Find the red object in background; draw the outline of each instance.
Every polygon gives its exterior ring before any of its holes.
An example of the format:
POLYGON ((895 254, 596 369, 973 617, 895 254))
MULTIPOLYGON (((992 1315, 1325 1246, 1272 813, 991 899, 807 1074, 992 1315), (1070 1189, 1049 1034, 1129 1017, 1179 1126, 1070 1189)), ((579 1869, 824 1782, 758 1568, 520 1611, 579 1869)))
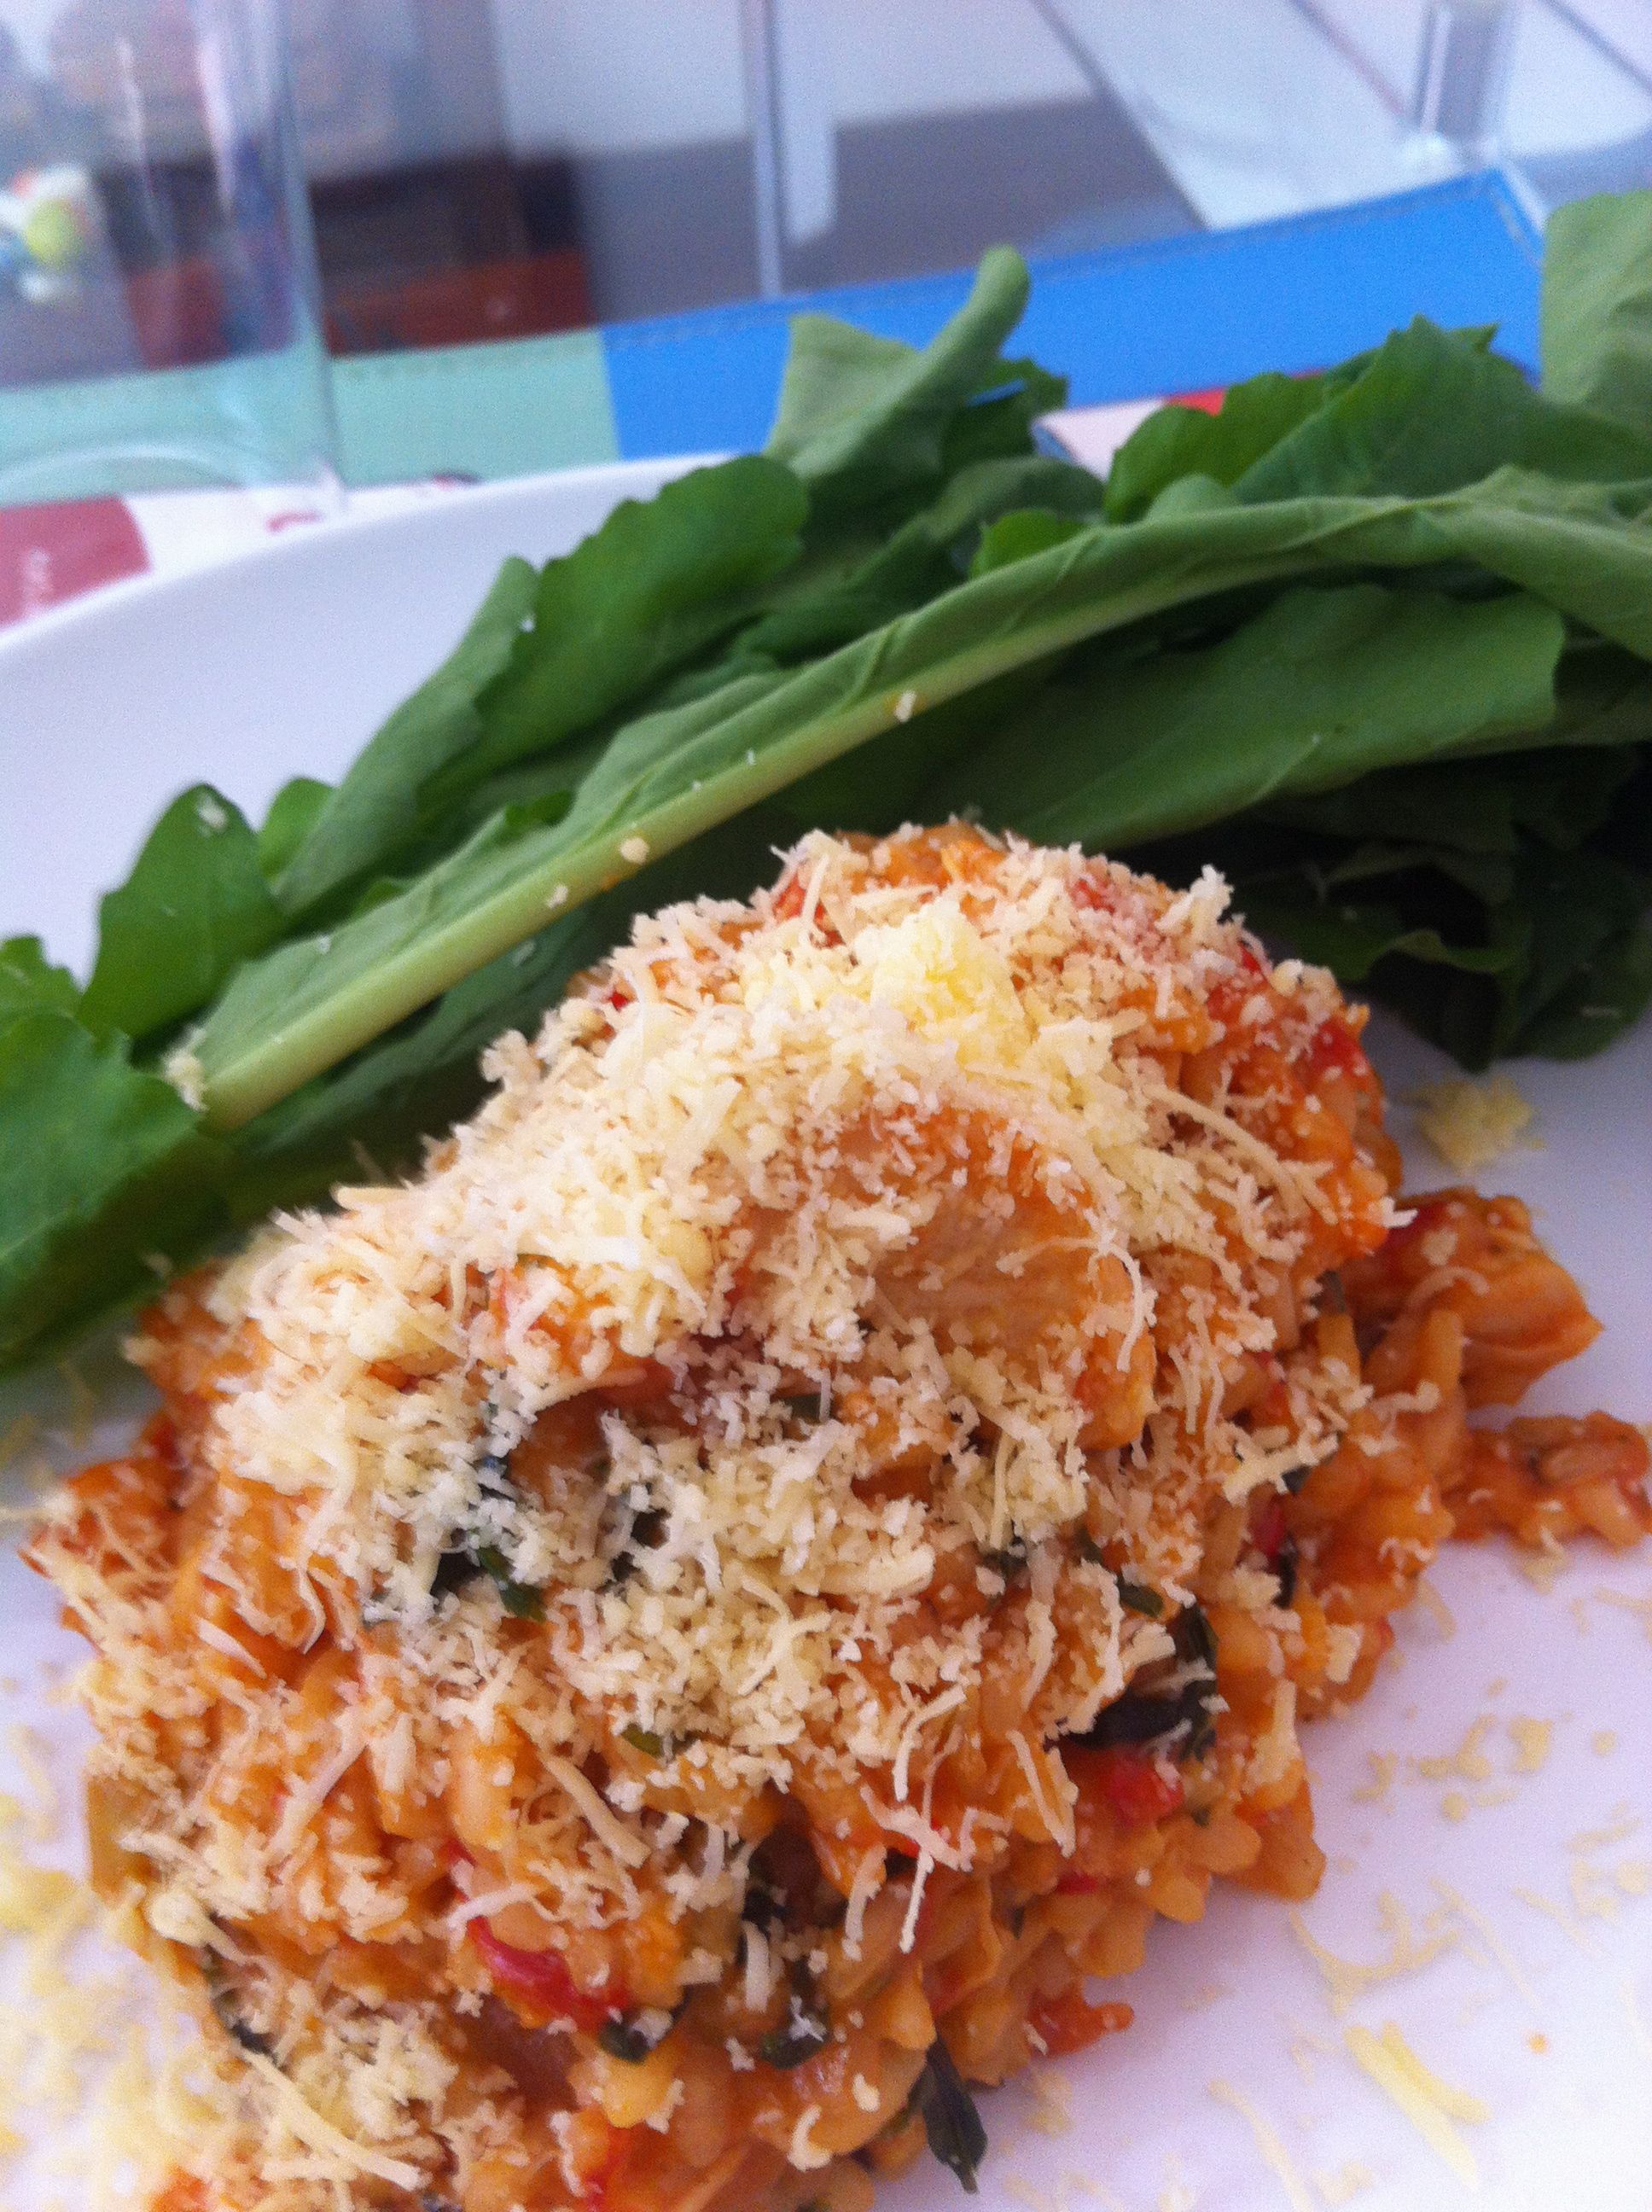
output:
POLYGON ((392 285, 359 289, 337 285, 329 301, 326 321, 329 347, 337 355, 434 347, 542 335, 587 326, 592 319, 585 260, 576 250, 564 249, 497 260, 409 277, 392 285))
POLYGON ((1177 393, 1170 404, 1190 410, 1214 415, 1219 413, 1226 396, 1227 386, 1220 386, 1189 392, 1177 393))
POLYGON ((120 501, 110 498, 0 508, 0 625, 17 622, 104 584, 146 572, 150 565, 146 545, 129 507, 120 501))
POLYGON ((143 366, 156 368, 199 365, 223 358, 229 349, 225 292, 219 271, 207 257, 196 256, 157 267, 135 271, 125 278, 126 299, 135 338, 143 366))

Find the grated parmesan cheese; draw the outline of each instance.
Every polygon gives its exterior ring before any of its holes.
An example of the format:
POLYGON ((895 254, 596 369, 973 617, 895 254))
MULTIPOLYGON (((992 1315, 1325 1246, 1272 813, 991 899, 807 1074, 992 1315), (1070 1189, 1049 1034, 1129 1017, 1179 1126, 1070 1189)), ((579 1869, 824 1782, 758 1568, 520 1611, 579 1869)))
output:
MULTIPOLYGON (((41 1552, 98 1654, 88 1681, 101 1779, 143 1807, 118 1842, 144 1882, 150 1928, 210 1957, 258 2185, 367 2202, 378 2185, 416 2193, 509 2130, 450 2093, 459 2065, 443 2032, 482 2008, 501 1956, 565 1938, 588 2001, 614 1988, 610 1936, 671 1923, 680 1990, 724 1981, 755 2015, 829 1955, 739 1917, 774 1794, 829 1806, 848 1887, 841 1945, 858 1956, 896 1844, 912 1868, 897 1942, 912 1950, 932 1875, 996 1871, 1019 1842, 1074 1849, 1076 1791, 1056 1747, 1173 1652, 1167 1627, 1122 1606, 1115 1577, 1074 1540, 1095 1522, 1126 1534, 1133 1575, 1186 1605, 1210 1517, 1402 1411, 1278 1320, 1333 1251, 1371 1249, 1394 1218, 1382 1175, 1362 1153, 1345 1170, 1292 1156, 1278 1084, 1341 1006, 1322 970, 1267 978, 1208 872, 1181 895, 1114 866, 956 829, 882 842, 809 837, 751 905, 701 901, 651 916, 529 1036, 501 1037, 483 1061, 494 1093, 404 1187, 364 1174, 325 1211, 282 1218, 209 1277, 168 1285, 131 1354, 199 1410, 187 1444, 202 1531, 184 1608, 128 1559, 112 1568, 46 1532, 41 1552), (465 1854, 436 1906, 431 1993, 398 2005, 278 1963, 249 1929, 284 1925, 364 1977, 374 1947, 430 1921, 425 1848, 382 1848, 373 1801, 397 1803, 396 1837, 457 1833, 465 1854), (936 1782, 1011 1680, 1015 1725, 996 1724, 1014 1811, 965 1806, 936 1782), (1267 1075, 1186 1087, 1181 1072, 1232 1031, 1267 1075), (1277 1426, 1226 1413, 1235 1376, 1263 1364, 1279 1386, 1277 1426), (926 1595, 949 1580, 981 1601, 949 1614, 926 1595), (1217 992, 1243 982, 1240 1012, 1218 1017, 1217 992)), ((1301 1762, 1294 1685, 1280 1680, 1251 1757, 1250 1785, 1287 1797, 1301 1762)), ((1236 1567, 1224 1600, 1279 1636, 1278 1577, 1236 1567)), ((825 2166, 812 2105, 774 2139, 799 2169, 825 2166)), ((645 2114, 662 2129, 683 2091, 660 2057, 645 2114)), ((1328 1630, 1327 1680, 1347 1680, 1360 1637, 1328 1630)), ((560 2127, 558 2156, 575 2188, 574 2137, 560 2127)))
POLYGON ((1482 2124, 1491 2118, 1490 2110, 1481 2100, 1444 2082, 1425 2068, 1391 2021, 1377 2034, 1355 2022, 1344 2028, 1344 2040, 1350 2055, 1390 2099, 1467 2189, 1479 2189, 1479 2166, 1453 2124, 1482 2124))
POLYGON ((1340 1956, 1312 1934, 1300 1912, 1293 1909, 1288 1918, 1297 1939, 1317 1966, 1326 1984, 1333 2011, 1346 2012, 1369 1989, 1420 1970, 1457 1943, 1457 1935, 1437 1914, 1430 1916, 1433 1924, 1418 1928, 1406 1907, 1391 1893, 1384 1891, 1377 1899, 1377 1911, 1389 1944, 1385 1956, 1367 1962, 1340 1956))
POLYGON ((1292 2212, 1315 2212, 1312 2199, 1298 2167, 1290 2155, 1272 2119, 1246 2094, 1224 2079, 1218 2078, 1207 2084, 1208 2094, 1236 2112, 1247 2124, 1260 2155, 1278 2179, 1292 2212))
POLYGON ((1507 1075, 1498 1073, 1481 1082, 1450 1078, 1417 1092, 1418 1127, 1429 1143, 1450 1168, 1461 1174, 1473 1174, 1515 1147, 1533 1121, 1533 1109, 1507 1075))

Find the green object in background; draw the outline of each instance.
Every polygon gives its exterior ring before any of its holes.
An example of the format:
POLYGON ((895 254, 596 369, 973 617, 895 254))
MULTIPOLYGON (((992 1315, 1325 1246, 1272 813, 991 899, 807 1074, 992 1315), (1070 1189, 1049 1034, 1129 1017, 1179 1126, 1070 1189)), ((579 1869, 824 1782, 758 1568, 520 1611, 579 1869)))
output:
POLYGON ((0 505, 210 488, 236 481, 256 485, 271 481, 267 445, 271 423, 289 434, 289 450, 303 448, 301 418, 313 400, 313 347, 307 333, 287 347, 195 366, 119 374, 0 391, 0 505))
MULTIPOLYGON (((618 459, 618 445, 600 331, 590 331, 503 343, 485 343, 335 361, 331 374, 340 473, 347 488, 392 483, 447 474, 494 480, 618 459)), ((74 500, 155 490, 204 489, 224 481, 191 453, 206 429, 221 457, 235 453, 241 423, 256 424, 282 401, 292 374, 286 352, 272 352, 196 367, 123 374, 4 392, 0 456, 39 456, 18 497, 74 500)), ((245 481, 264 482, 268 472, 248 439, 245 481)))
POLYGON ((513 342, 475 344, 336 361, 332 377, 341 474, 349 487, 376 485, 452 472, 490 480, 618 459, 619 450, 600 331, 592 330, 513 342))

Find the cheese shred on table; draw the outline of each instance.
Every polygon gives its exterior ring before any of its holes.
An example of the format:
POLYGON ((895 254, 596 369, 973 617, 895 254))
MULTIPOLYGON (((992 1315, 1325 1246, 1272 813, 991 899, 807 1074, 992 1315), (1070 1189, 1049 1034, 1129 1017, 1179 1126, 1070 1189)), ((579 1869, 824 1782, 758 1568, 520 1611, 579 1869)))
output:
MULTIPOLYGON (((33 1547, 91 1643, 93 1866, 106 1893, 137 1898, 145 1948, 192 1999, 240 2081, 236 2148, 172 2179, 165 2212, 858 2212, 925 2140, 970 2181, 982 2149, 969 2090, 1128 2024, 1092 1983, 1138 1966, 1154 1917, 1196 1918, 1214 1877, 1305 1897, 1320 1875, 1298 1728, 1364 1692, 1475 1467, 1467 1407, 1509 1401, 1594 1327, 1515 1204, 1456 1192, 1408 1209, 1355 1010, 1318 969, 1269 966, 1210 872, 1180 893, 1114 864, 951 827, 874 840, 810 836, 753 901, 671 907, 483 1063, 493 1092, 407 1183, 349 1188, 161 1297, 129 1349, 163 1403, 134 1450, 76 1479, 33 1547)), ((1530 1445, 1582 1526, 1643 1510, 1644 1444, 1600 1415, 1530 1445)), ((1509 1461, 1482 1509, 1512 1528, 1537 1492, 1536 1462, 1509 1461)))

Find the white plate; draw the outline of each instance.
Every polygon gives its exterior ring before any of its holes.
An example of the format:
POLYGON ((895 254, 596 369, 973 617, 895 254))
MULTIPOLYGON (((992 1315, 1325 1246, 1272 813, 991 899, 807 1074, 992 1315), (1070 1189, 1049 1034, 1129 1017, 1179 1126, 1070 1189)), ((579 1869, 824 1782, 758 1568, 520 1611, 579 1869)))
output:
MULTIPOLYGON (((1491 2106, 1489 2122, 1465 2129, 1490 2203, 1509 2212, 1643 2212, 1652 2196, 1652 1553, 1622 1558, 1580 1544, 1550 1590, 1539 1590, 1503 1545, 1451 1550, 1432 1578, 1453 1620, 1418 1604, 1400 1620, 1399 1655, 1362 1707, 1312 1738, 1321 1834, 1332 1864, 1304 1923, 1339 1953, 1365 1960, 1385 1955, 1377 1900, 1388 1892, 1421 1924, 1455 1892, 1479 1922, 1455 1921, 1461 1942, 1420 1970, 1369 1990, 1348 2016, 1377 2029, 1391 2018, 1435 2071, 1491 2106), (1490 1776, 1424 1775, 1407 1762, 1452 1753, 1482 1715, 1490 1776), (1552 1723, 1552 1749, 1539 1771, 1521 1772, 1510 1723, 1521 1717, 1552 1723), (1373 1755, 1398 1762, 1388 1790, 1370 1795, 1373 1755)), ((0 882, 0 931, 40 929, 58 957, 85 960, 96 893, 124 870, 140 830, 179 786, 208 777, 252 811, 290 774, 336 775, 382 714, 446 650, 502 556, 566 549, 621 496, 649 493, 673 468, 649 464, 490 488, 417 513, 321 532, 181 581, 126 585, 0 642, 0 775, 8 823, 0 882)), ((1208 2093, 1225 2081, 1272 2124, 1298 2179, 1297 2207, 1348 2200, 1364 2212, 1450 2206, 1463 2187, 1346 2056, 1324 1984, 1277 1902, 1229 1892, 1197 1927, 1156 1930, 1147 1970, 1118 1988, 1138 2008, 1131 2033, 1054 2069, 1071 2091, 1071 2129, 1043 2134, 1034 2100, 1018 2088, 988 2099, 985 2205, 1262 2211, 1293 2202, 1236 2111, 1208 2093)), ((1652 1022, 1593 1064, 1518 1069, 1542 1144, 1502 1160, 1482 1180, 1524 1196, 1608 1326, 1601 1342, 1534 1397, 1539 1409, 1651 1414, 1652 1022)), ((0 1559, 0 1719, 49 1738, 67 1780, 77 1731, 46 1691, 79 1650, 53 1623, 48 1592, 9 1555, 0 1559)), ((960 2200, 950 2175, 926 2166, 884 2193, 891 2212, 952 2212, 960 2200)), ((1436 1067, 1428 1051, 1384 1025, 1376 1056, 1397 1097, 1436 1067)), ((37 2175, 5 2192, 14 2212, 44 2212, 58 2189, 37 2175)), ((1448 1179, 1424 1152, 1412 1152, 1418 1183, 1448 1179)), ((0 1788, 18 1787, 13 1749, 0 1744, 0 1788)))

